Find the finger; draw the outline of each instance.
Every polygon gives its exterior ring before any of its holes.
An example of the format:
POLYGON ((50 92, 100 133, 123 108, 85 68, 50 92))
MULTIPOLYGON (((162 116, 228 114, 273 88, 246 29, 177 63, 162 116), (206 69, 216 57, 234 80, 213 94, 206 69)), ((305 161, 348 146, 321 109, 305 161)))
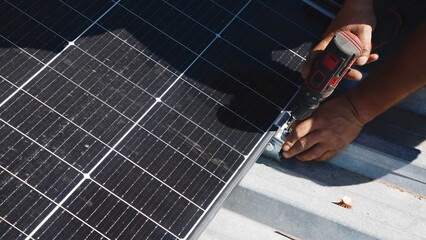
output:
POLYGON ((324 161, 328 159, 337 153, 337 151, 331 150, 326 152, 325 153, 316 159, 314 160, 317 161, 324 161))
POLYGON ((312 50, 308 55, 304 64, 302 68, 302 70, 301 74, 303 79, 307 79, 310 72, 315 59, 317 59, 317 58, 321 52, 319 51, 312 50))
POLYGON ((374 53, 370 54, 369 58, 366 64, 376 61, 379 59, 379 55, 377 53, 374 53))
POLYGON ((308 150, 296 156, 297 159, 301 161, 310 161, 318 158, 323 155, 323 154, 329 150, 324 144, 318 143, 320 144, 317 144, 308 150))
POLYGON ((367 63, 368 60, 370 55, 371 47, 371 38, 372 32, 370 28, 367 28, 358 35, 359 38, 362 44, 362 50, 360 55, 356 61, 356 64, 361 66, 367 63))
MULTIPOLYGON (((379 55, 377 53, 373 53, 371 54, 370 54, 368 59, 366 63, 366 64, 370 64, 369 63, 377 61, 379 59, 379 55)), ((357 65, 358 65, 356 61, 354 64, 357 65)))
POLYGON ((312 66, 319 55, 327 46, 332 39, 334 35, 334 33, 331 33, 328 35, 321 41, 316 45, 308 55, 304 64, 302 68, 302 78, 306 79, 308 76, 312 67, 312 66))
MULTIPOLYGON (((363 76, 361 72, 352 68, 346 73, 346 75, 344 77, 345 79, 357 81, 361 80, 363 76)), ((373 62, 378 60, 379 56, 377 53, 373 53, 372 55, 371 53, 366 64, 373 62)))
POLYGON ((321 138, 320 139, 320 134, 318 131, 314 131, 312 132, 298 140, 288 151, 283 152, 283 156, 286 158, 290 158, 310 148, 319 142, 321 138))
POLYGON ((314 119, 310 118, 300 123, 295 127, 293 129, 287 137, 285 142, 282 147, 283 151, 287 151, 300 139, 306 135, 312 130, 312 126, 313 120, 314 119))
POLYGON ((344 77, 345 79, 358 81, 362 79, 362 73, 355 69, 350 69, 344 77))

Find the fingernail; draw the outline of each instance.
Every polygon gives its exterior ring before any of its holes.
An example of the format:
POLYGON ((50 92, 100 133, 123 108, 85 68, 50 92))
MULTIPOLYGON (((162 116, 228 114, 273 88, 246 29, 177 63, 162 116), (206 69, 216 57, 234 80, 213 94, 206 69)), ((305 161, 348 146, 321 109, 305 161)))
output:
POLYGON ((290 148, 290 146, 288 145, 284 145, 283 147, 283 151, 288 151, 290 148))
POLYGON ((367 62, 368 58, 369 57, 363 56, 362 56, 358 58, 358 63, 359 65, 363 65, 367 62))
POLYGON ((288 154, 284 152, 283 155, 285 158, 288 158, 288 154))

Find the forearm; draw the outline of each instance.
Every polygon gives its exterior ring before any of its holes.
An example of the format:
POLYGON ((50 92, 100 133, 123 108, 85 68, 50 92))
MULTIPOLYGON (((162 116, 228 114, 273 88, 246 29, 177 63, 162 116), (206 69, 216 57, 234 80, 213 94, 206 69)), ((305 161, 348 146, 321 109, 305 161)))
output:
POLYGON ((344 5, 351 5, 351 7, 360 6, 366 7, 371 8, 369 7, 373 8, 373 6, 374 0, 346 0, 344 3, 344 5))
POLYGON ((426 85, 426 22, 423 22, 402 45, 402 46, 387 59, 362 82, 346 95, 349 101, 353 104, 358 118, 364 124, 370 121, 378 115, 422 87, 426 85))

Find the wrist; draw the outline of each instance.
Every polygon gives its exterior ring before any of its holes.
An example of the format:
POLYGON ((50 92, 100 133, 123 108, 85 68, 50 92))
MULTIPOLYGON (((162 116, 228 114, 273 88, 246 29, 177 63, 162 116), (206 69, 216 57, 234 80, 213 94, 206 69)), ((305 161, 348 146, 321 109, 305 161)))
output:
POLYGON ((350 4, 351 5, 355 5, 367 7, 373 6, 373 1, 375 0, 346 0, 344 3, 344 5, 350 4))
POLYGON ((343 6, 343 8, 346 8, 352 10, 350 11, 359 12, 373 12, 374 7, 374 3, 373 0, 346 0, 343 6))
POLYGON ((350 92, 346 94, 342 96, 342 97, 348 105, 348 107, 356 119, 362 126, 369 122, 372 118, 370 119, 367 115, 362 103, 358 101, 358 98, 351 92, 350 92))

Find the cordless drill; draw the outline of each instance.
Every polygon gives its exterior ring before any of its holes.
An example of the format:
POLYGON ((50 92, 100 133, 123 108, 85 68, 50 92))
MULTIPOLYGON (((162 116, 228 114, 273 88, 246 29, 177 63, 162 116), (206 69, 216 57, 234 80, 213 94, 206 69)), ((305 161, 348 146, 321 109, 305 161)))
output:
POLYGON ((308 77, 304 80, 303 85, 296 97, 294 107, 290 110, 291 116, 288 120, 283 134, 288 134, 291 124, 296 120, 303 120, 309 117, 322 101, 332 94, 332 93, 340 81, 361 53, 362 49, 361 42, 358 37, 348 31, 340 31, 342 32, 337 32, 326 48, 315 61, 308 77))

